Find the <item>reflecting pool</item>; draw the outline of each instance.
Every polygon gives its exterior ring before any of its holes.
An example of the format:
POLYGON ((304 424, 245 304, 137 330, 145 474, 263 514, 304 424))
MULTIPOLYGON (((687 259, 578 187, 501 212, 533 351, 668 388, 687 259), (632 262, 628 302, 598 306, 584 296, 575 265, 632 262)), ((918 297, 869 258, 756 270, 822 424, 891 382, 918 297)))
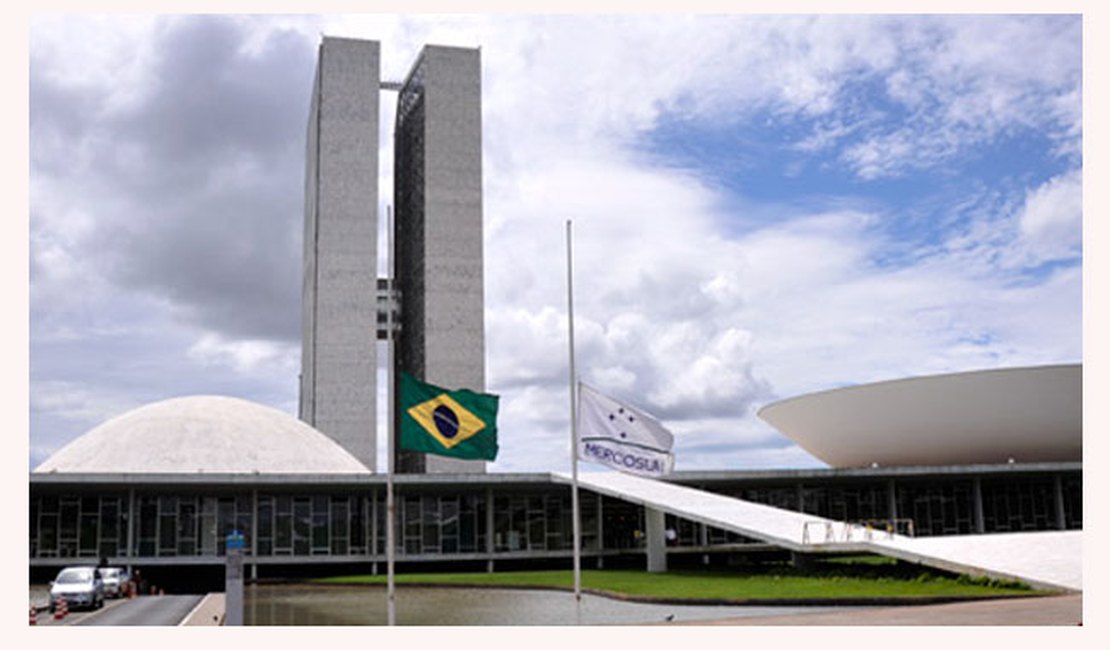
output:
MULTIPOLYGON (((572 593, 552 590, 433 588, 399 586, 396 590, 396 621, 400 625, 576 625, 575 601, 572 593)), ((379 587, 304 585, 250 585, 244 588, 244 624, 252 625, 386 625, 386 589, 379 587)), ((682 605, 637 603, 583 594, 580 625, 642 624, 675 621, 704 621, 726 618, 840 611, 853 608, 838 607, 734 606, 682 605)))

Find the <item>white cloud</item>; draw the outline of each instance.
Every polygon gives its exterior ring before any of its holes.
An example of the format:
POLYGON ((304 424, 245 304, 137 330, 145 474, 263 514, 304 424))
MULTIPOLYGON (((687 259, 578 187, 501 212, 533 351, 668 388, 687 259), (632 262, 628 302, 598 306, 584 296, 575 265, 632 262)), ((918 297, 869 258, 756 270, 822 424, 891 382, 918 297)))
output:
POLYGON ((31 469, 35 467, 66 443, 107 420, 139 406, 144 402, 135 393, 123 385, 93 385, 80 381, 51 380, 37 381, 33 377, 29 386, 29 402, 30 420, 33 434, 37 429, 38 435, 31 435, 29 448, 31 469))
MULTIPOLYGON (((743 317, 756 334, 752 364, 782 397, 833 386, 914 375, 989 367, 1035 364, 1082 358, 1079 313, 1081 283, 1078 268, 1064 270, 1043 283, 1016 282, 1008 273, 987 273, 980 267, 966 264, 962 253, 939 252, 907 266, 881 268, 871 262, 884 248, 884 238, 872 232, 846 230, 840 233, 827 233, 824 248, 849 248, 857 253, 850 264, 839 267, 835 273, 805 267, 792 278, 793 292, 756 288, 743 317)), ((1004 240, 982 242, 976 246, 977 255, 1008 254, 1010 243, 1004 240)), ((766 240, 768 236, 757 234, 753 240, 766 240)), ((779 243, 775 249, 790 250, 779 243)))
POLYGON ((298 372, 300 361, 300 353, 299 346, 294 346, 287 343, 264 340, 228 340, 217 333, 207 332, 187 350, 187 357, 204 365, 224 367, 243 374, 259 374, 263 372, 290 373, 298 372))
POLYGON ((98 388, 62 381, 49 381, 35 383, 31 392, 31 408, 52 412, 55 416, 85 423, 90 427, 140 405, 129 396, 110 387, 98 388))
POLYGON ((1025 245, 1035 259, 1046 261, 1077 258, 1081 254, 1083 206, 1082 193, 1082 174, 1080 170, 1074 170, 1051 179, 1028 193, 1021 211, 1017 218, 1025 245))
MULTIPOLYGON (((308 87, 286 88, 280 65, 266 65, 267 44, 281 43, 290 62, 307 63, 320 33, 381 39, 384 77, 401 78, 423 42, 482 46, 483 73, 487 359, 489 387, 502 393, 502 454, 494 468, 501 471, 557 470, 569 461, 564 221, 574 219, 577 360, 583 379, 665 417, 677 434, 680 468, 799 466, 814 462, 751 414, 765 400, 837 385, 922 373, 1079 358, 1080 272, 1073 266, 1034 280, 1014 278, 1032 260, 1073 260, 1079 249, 1079 170, 1012 196, 928 247, 914 248, 898 266, 878 263, 897 245, 878 210, 770 206, 724 193, 708 179, 642 152, 642 138, 665 117, 716 126, 744 123, 757 114, 781 131, 783 149, 821 153, 863 180, 888 178, 955 160, 994 138, 1028 129, 1046 132, 1061 157, 1074 156, 1081 136, 1077 25, 1060 18, 664 16, 660 17, 378 16, 238 19, 227 61, 263 73, 284 101, 307 113, 308 87), (268 39, 292 28, 300 45, 268 39)), ((157 38, 182 20, 43 23, 32 30, 32 66, 74 101, 57 103, 94 110, 51 113, 53 131, 32 117, 32 340, 48 331, 90 333, 118 325, 161 354, 117 373, 164 377, 156 390, 168 393, 183 376, 190 391, 237 392, 290 409, 295 402, 299 342, 286 327, 266 339, 259 324, 295 318, 299 254, 302 123, 278 139, 200 151, 194 168, 169 155, 173 177, 145 176, 150 144, 184 147, 191 142, 168 137, 158 115, 181 115, 148 75, 166 55, 157 38), (116 141, 120 116, 130 116, 153 140, 116 141), (120 280, 120 269, 149 278, 154 268, 168 270, 139 291, 120 280), (190 232, 205 246, 203 262, 181 252, 190 232), (262 264, 257 278, 247 278, 246 259, 262 264), (97 174, 97 160, 111 162, 110 173, 97 174), (158 237, 121 238, 134 230, 158 237), (57 156, 72 144, 72 159, 57 156)), ((50 382, 81 373, 80 387, 122 381, 39 355, 34 367, 50 369, 33 407, 60 416, 97 411, 50 382)), ((275 111, 275 104, 225 85, 203 89, 235 94, 240 110, 275 111)), ((383 155, 389 154, 389 111, 383 111, 383 155)), ((194 132, 219 141, 212 124, 193 124, 194 132)))

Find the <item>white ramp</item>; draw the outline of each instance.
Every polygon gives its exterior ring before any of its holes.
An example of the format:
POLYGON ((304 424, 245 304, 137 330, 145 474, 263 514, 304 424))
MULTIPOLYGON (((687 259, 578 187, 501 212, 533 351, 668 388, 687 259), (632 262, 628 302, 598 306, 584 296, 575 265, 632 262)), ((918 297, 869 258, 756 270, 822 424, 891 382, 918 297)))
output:
MULTIPOLYGON (((685 519, 727 530, 795 551, 816 552, 823 550, 850 550, 859 546, 852 541, 860 539, 859 528, 812 515, 755 503, 679 485, 614 472, 610 473, 579 473, 579 485, 594 491, 630 502, 675 514, 685 519)), ((569 484, 573 479, 567 474, 553 474, 555 479, 569 484)))
MULTIPOLYGON (((872 552, 946 570, 998 578, 1020 580, 1036 587, 1082 591, 1082 531, 1056 531, 912 538, 900 535, 873 534, 858 526, 712 493, 684 486, 614 472, 610 473, 579 473, 579 485, 592 491, 677 515, 683 518, 740 534, 794 551, 810 553, 851 551, 872 552)), ((571 484, 572 478, 565 474, 552 474, 556 481, 571 484)))
POLYGON ((878 535, 871 543, 874 552, 943 569, 978 575, 1021 580, 1035 587, 1081 591, 1083 587, 1082 574, 1082 530, 1073 530, 928 537, 915 538, 897 537, 890 540, 878 535))

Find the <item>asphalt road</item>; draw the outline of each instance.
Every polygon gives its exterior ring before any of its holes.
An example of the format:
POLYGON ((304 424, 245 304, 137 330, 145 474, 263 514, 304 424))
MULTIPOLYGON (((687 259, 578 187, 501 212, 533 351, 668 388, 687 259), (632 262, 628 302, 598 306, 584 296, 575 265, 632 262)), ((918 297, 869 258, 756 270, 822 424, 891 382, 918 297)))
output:
POLYGON ((848 615, 833 613, 817 613, 787 616, 755 617, 696 623, 703 625, 788 626, 970 626, 974 625, 997 626, 1080 626, 1083 618, 1082 593, 1057 596, 1002 599, 983 601, 924 606, 883 607, 852 612, 848 615))
POLYGON ((45 612, 39 615, 37 625, 94 625, 117 626, 175 626, 185 618, 197 605, 203 597, 202 595, 164 595, 107 601, 103 609, 92 611, 72 611, 62 620, 54 620, 51 615, 45 612))

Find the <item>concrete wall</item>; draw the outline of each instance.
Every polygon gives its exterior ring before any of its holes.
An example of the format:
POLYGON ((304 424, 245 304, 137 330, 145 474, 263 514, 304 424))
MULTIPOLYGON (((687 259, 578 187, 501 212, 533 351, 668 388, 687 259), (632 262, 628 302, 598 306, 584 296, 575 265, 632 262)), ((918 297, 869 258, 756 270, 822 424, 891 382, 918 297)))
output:
POLYGON ((380 83, 380 55, 378 42, 325 37, 321 43, 309 121, 306 154, 302 364, 300 418, 330 436, 373 471, 376 463, 376 315, 379 87, 380 83))
MULTIPOLYGON (((402 294, 402 331, 397 360, 398 367, 424 380, 450 389, 467 388, 481 392, 485 390, 481 137, 481 86, 480 51, 472 49, 426 46, 400 94, 397 139, 397 167, 395 176, 397 278, 402 294)), ((484 472, 486 463, 402 452, 398 455, 397 470, 405 472, 484 472)))

